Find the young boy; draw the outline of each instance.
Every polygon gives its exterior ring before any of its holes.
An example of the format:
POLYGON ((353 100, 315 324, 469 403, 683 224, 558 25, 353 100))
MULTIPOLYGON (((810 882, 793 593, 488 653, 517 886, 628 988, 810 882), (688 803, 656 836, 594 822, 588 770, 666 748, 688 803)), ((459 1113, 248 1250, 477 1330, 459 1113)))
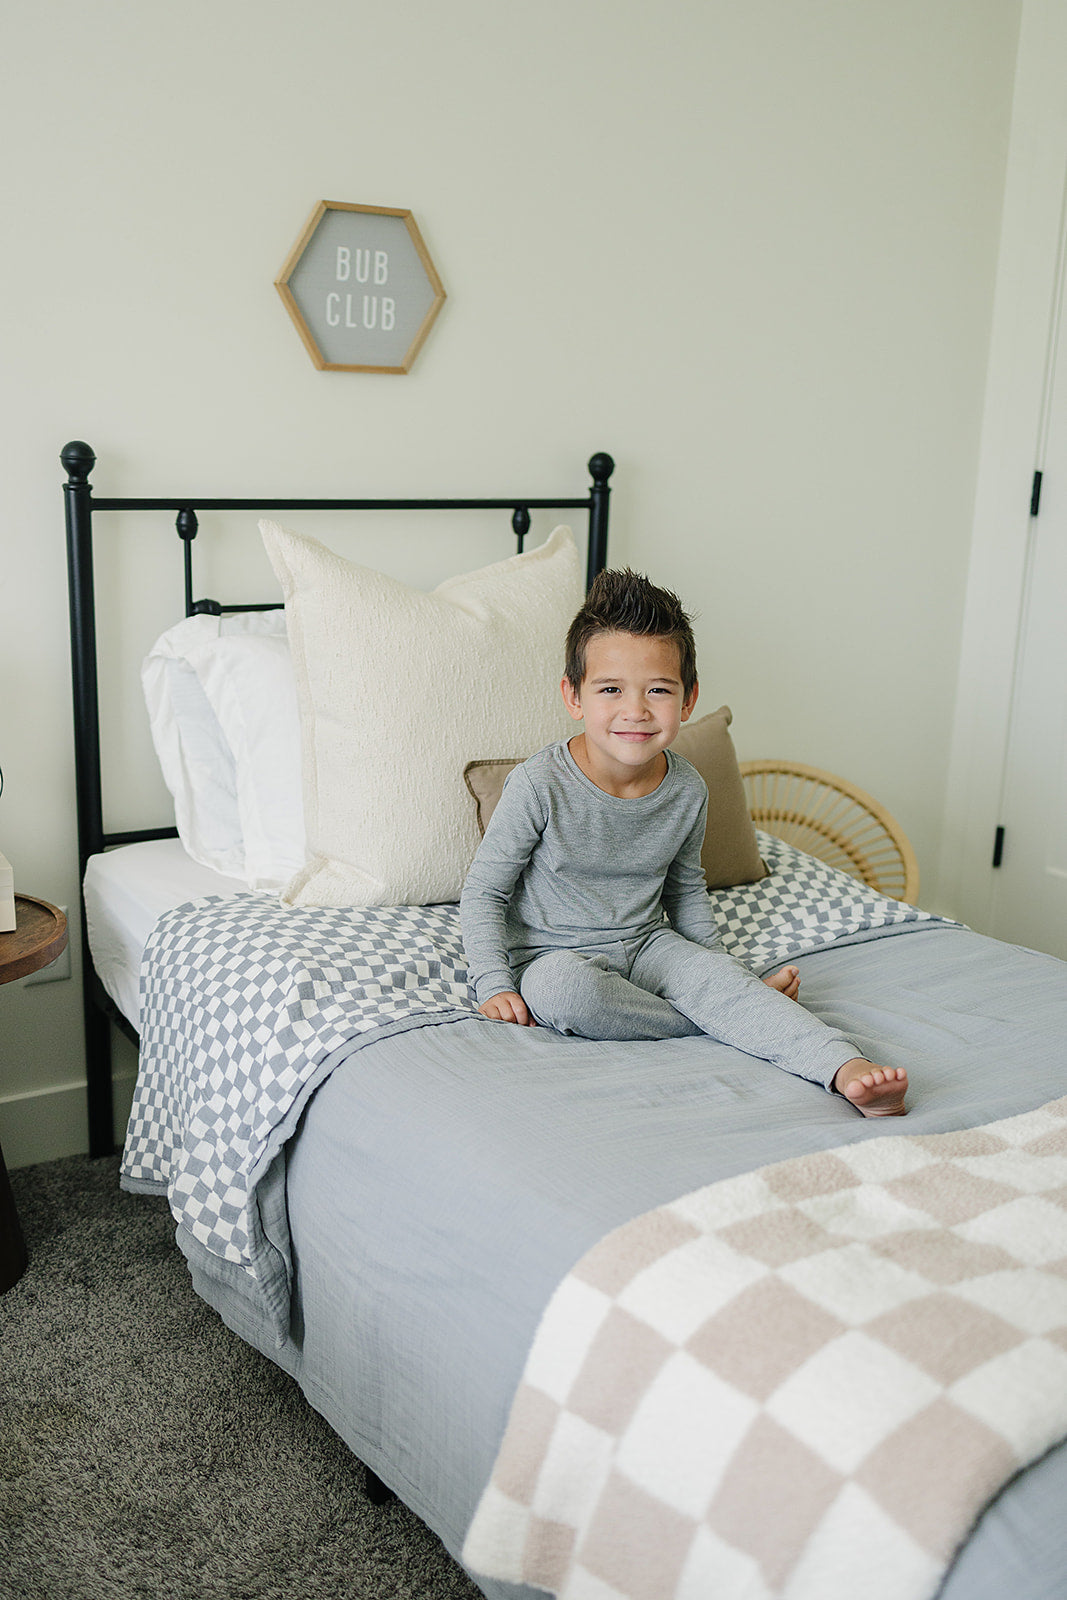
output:
POLYGON ((471 980, 482 1013, 491 1019, 531 1026, 541 1023, 564 1033, 600 1040, 644 1040, 705 1034, 844 1095, 866 1116, 904 1114, 905 1070, 878 1066, 859 1056, 853 1044, 795 1003, 800 977, 793 966, 761 981, 722 950, 700 861, 707 811, 707 788, 694 768, 669 748, 696 703, 698 690, 692 625, 676 596, 628 570, 599 573, 568 633, 562 692, 568 711, 585 731, 542 750, 511 772, 464 885, 460 912, 471 980))

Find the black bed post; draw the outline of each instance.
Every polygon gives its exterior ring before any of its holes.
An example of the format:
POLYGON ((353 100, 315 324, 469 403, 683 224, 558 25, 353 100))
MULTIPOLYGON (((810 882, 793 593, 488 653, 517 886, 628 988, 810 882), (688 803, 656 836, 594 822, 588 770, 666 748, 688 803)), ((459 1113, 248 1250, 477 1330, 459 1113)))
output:
POLYGON ((90 1157, 111 1154, 114 1148, 110 1036, 109 1021, 93 1000, 93 969, 89 951, 81 883, 88 858, 103 848, 103 833, 92 545, 92 512, 89 476, 96 462, 93 450, 82 441, 71 441, 60 454, 68 476, 64 488, 66 518, 74 715, 75 760, 82 943, 82 978, 90 1157))
POLYGON ((586 584, 588 589, 596 575, 606 565, 610 487, 608 480, 613 472, 615 464, 613 458, 605 452, 598 452, 588 461, 588 469, 593 479, 590 495, 589 531, 586 584))

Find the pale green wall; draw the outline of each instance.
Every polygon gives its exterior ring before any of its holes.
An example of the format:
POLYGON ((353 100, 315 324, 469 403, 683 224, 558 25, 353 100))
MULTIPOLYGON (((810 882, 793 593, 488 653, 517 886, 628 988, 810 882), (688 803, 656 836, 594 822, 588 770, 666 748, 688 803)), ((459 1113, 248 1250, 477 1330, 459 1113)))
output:
MULTIPOLYGON (((606 0, 361 4, 334 0, 46 3, 8 15, 0 115, 5 152, 2 587, 0 591, 0 756, 9 784, 0 804, 0 842, 25 890, 76 904, 65 582, 58 449, 74 436, 96 447, 99 492, 473 493, 580 486, 593 449, 617 456, 613 555, 676 587, 698 612, 705 705, 731 701, 741 755, 787 754, 849 774, 897 812, 930 867, 939 842, 1019 15, 1019 0, 606 0), (450 295, 413 373, 401 378, 315 372, 271 284, 312 205, 321 198, 412 207, 450 295)), ((0 992, 0 1135, 24 1161, 79 1146, 79 1095, 10 1100, 75 1083, 80 1070, 79 1005, 73 982, 0 992)), ((125 608, 104 630, 135 661, 176 611, 176 554, 127 535, 102 559, 101 587, 125 608)), ((111 820, 142 822, 134 797, 166 810, 142 754, 123 756, 111 820)), ((130 672, 125 697, 137 717, 139 688, 130 672)))

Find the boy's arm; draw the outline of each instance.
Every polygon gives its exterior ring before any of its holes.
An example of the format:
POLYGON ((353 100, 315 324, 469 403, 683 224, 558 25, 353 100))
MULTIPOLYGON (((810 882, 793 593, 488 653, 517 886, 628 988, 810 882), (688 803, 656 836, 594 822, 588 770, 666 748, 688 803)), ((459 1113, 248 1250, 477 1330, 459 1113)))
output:
POLYGON ((701 855, 706 826, 707 802, 706 797, 698 817, 670 866, 665 878, 662 897, 663 905, 673 929, 682 936, 709 949, 721 949, 721 940, 707 890, 701 855))
POLYGON ((480 1006, 498 994, 518 991, 510 966, 506 926, 508 908, 517 883, 544 831, 545 818, 534 786, 521 766, 510 773, 467 876, 460 899, 461 928, 468 965, 468 976, 480 1006))

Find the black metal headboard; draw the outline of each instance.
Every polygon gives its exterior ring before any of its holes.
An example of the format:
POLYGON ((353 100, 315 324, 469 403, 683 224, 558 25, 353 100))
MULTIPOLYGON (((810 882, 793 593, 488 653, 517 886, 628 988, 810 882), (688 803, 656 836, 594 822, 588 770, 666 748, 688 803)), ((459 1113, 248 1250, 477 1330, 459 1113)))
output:
MULTIPOLYGON (((192 549, 198 530, 198 512, 508 510, 519 551, 530 527, 530 510, 585 510, 588 516, 587 585, 606 562, 612 457, 600 451, 587 462, 592 483, 586 496, 441 499, 223 499, 207 497, 119 498, 96 496, 88 479, 97 461, 89 445, 75 440, 65 446, 60 455, 68 476, 64 485, 68 562, 79 864, 80 883, 89 857, 111 846, 176 836, 174 827, 118 832, 105 831, 103 818, 93 559, 93 516, 95 512, 174 512, 177 535, 184 543, 185 615, 267 609, 264 605, 224 604, 194 597, 192 549)), ((93 967, 87 941, 83 900, 82 913, 83 986, 90 1156, 110 1154, 114 1147, 109 1018, 135 1039, 137 1034, 114 1007, 93 967)))

